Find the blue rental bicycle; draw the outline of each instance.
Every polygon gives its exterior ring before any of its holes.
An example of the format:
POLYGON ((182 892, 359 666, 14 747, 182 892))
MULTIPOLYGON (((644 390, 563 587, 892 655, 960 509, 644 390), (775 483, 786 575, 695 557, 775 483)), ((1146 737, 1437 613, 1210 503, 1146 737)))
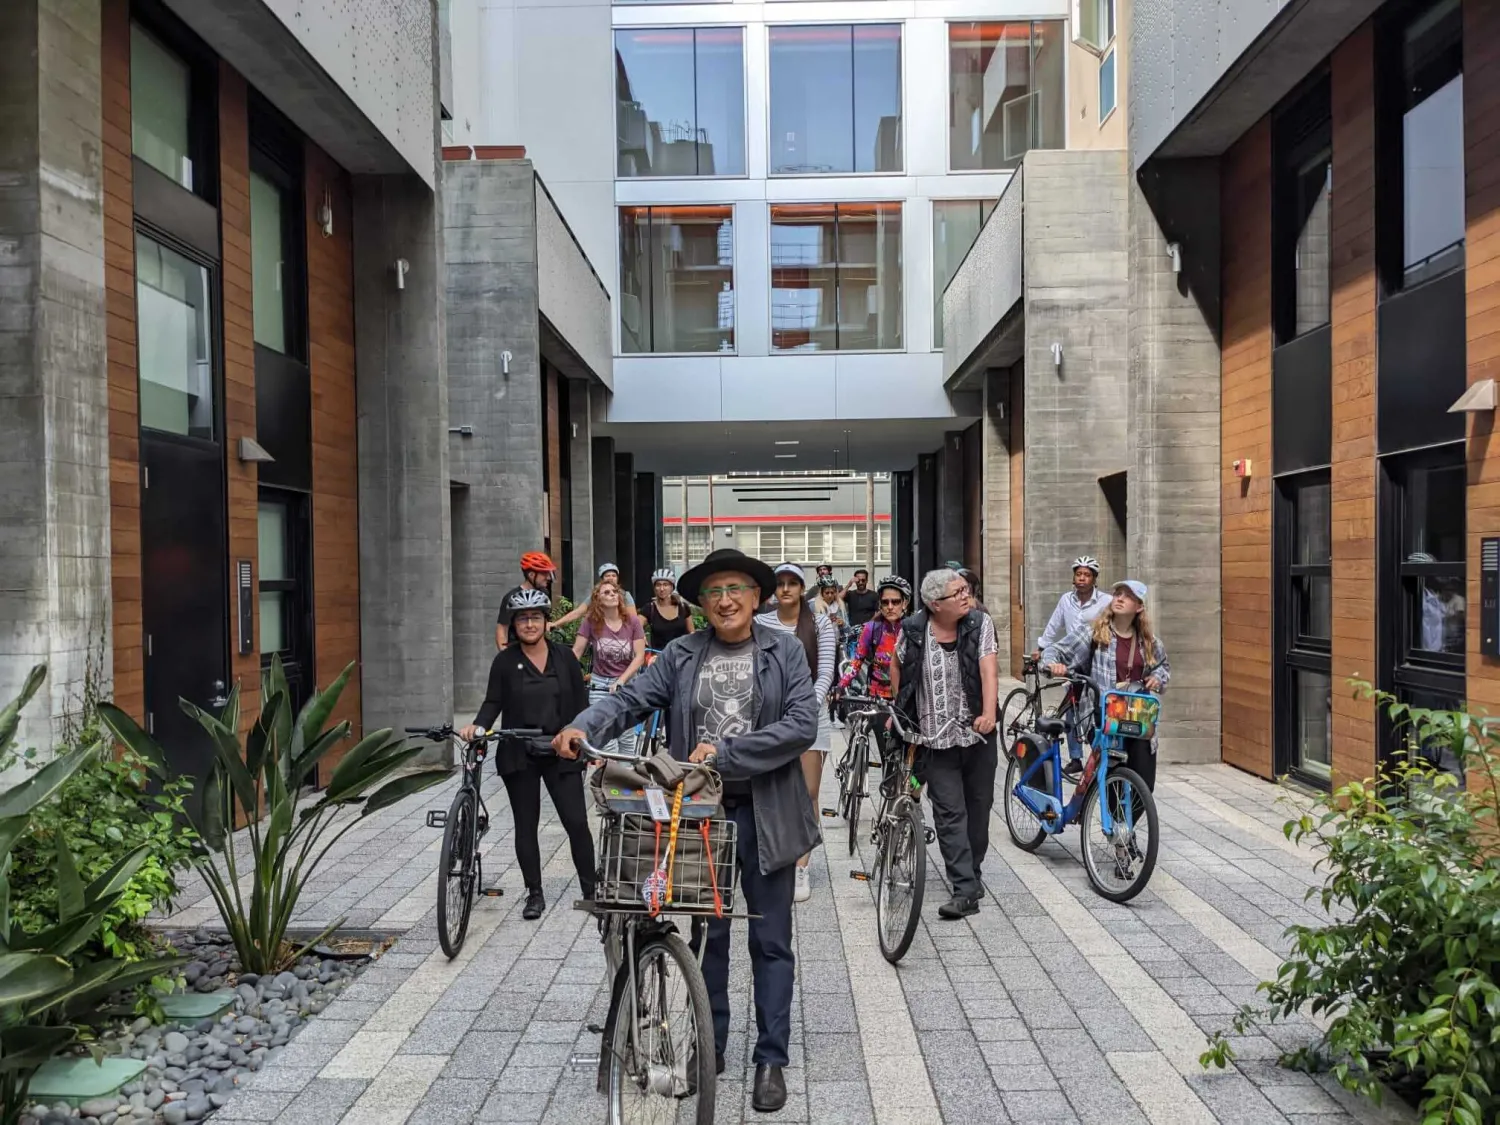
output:
POLYGON ((1048 836, 1057 836, 1075 821, 1080 824, 1083 863, 1091 885, 1099 895, 1120 904, 1134 898, 1147 885, 1156 864, 1158 849, 1158 815, 1152 794, 1139 774, 1125 766, 1125 739, 1152 739, 1161 708, 1157 695, 1117 690, 1102 693, 1090 679, 1077 674, 1066 677, 1074 686, 1081 721, 1079 735, 1089 741, 1093 749, 1071 797, 1064 802, 1062 765, 1063 717, 1039 716, 1032 731, 1019 734, 1007 766, 1005 786, 1005 821, 1014 843, 1025 851, 1035 851, 1048 836))

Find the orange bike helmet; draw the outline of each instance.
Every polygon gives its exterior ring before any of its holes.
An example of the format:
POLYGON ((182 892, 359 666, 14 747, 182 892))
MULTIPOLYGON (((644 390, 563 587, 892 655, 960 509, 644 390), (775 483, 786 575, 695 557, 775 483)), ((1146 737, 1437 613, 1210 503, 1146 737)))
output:
POLYGON ((522 555, 520 562, 520 569, 524 572, 530 571, 532 572, 551 573, 555 572, 555 567, 549 556, 541 552, 528 552, 522 555))

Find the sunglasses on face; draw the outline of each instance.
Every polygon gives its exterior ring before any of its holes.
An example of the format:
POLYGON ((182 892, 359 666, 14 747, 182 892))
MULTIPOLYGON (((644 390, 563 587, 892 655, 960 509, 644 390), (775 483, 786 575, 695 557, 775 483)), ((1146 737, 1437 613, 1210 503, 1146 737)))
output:
POLYGON ((884 607, 900 608, 903 604, 905 599, 897 598, 881 598, 880 605, 884 607))

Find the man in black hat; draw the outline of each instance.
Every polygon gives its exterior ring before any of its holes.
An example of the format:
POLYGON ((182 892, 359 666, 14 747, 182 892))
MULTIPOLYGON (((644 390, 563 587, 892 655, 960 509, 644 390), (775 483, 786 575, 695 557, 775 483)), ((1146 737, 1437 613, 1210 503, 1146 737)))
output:
MULTIPOLYGON (((791 939, 796 860, 819 843, 818 823, 800 765, 801 754, 816 740, 819 707, 804 649, 794 636, 753 623, 762 596, 776 587, 771 567, 734 549, 720 549, 683 575, 677 588, 685 599, 704 608, 710 628, 678 639, 617 693, 599 700, 556 737, 554 746, 563 757, 574 757, 573 743, 581 737, 600 745, 659 709, 669 709, 669 748, 673 758, 714 764, 724 779, 724 813, 737 822, 740 879, 749 921, 757 1032, 752 1107, 767 1112, 781 1109, 787 1099, 783 1068, 787 1065, 795 965, 791 939)), ((717 1067, 722 1073, 729 1026, 729 920, 711 920, 702 964, 713 1011, 717 1067)))

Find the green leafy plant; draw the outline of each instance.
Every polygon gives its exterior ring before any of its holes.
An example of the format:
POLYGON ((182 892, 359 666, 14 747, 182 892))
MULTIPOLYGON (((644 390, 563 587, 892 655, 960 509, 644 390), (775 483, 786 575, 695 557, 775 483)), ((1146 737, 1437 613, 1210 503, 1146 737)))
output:
MULTIPOLYGON (((327 725, 354 668, 352 662, 326 690, 314 692, 299 714, 293 715, 287 683, 279 658, 274 658, 262 681, 262 710, 249 732, 241 740, 238 684, 220 715, 211 715, 184 699, 180 706, 206 730, 216 751, 213 768, 203 787, 194 862, 204 876, 245 971, 263 975, 283 969, 339 926, 342 918, 299 947, 285 938, 305 883, 338 840, 361 819, 434 784, 448 775, 446 768, 405 772, 419 748, 410 748, 389 729, 375 731, 358 741, 335 765, 326 789, 298 810, 303 787, 312 784, 319 762, 352 731, 348 721, 327 725), (242 821, 246 824, 251 863, 243 879, 233 842, 233 827, 242 821), (240 884, 248 880, 248 897, 240 884)), ((110 704, 100 704, 100 715, 117 739, 146 760, 158 759, 162 752, 127 714, 110 704)))
MULTIPOLYGON (((56 923, 32 933, 15 923, 10 911, 12 848, 28 828, 31 818, 102 748, 85 744, 68 751, 0 792, 0 1125, 11 1125, 19 1118, 35 1070, 78 1038, 79 1028, 72 1022, 112 993, 137 986, 182 964, 182 958, 154 957, 133 961, 111 956, 90 957, 85 950, 148 857, 145 845, 129 851, 98 876, 85 882, 64 837, 55 840, 56 923)), ((20 696, 0 713, 0 758, 12 756, 20 712, 45 679, 46 666, 37 666, 30 674, 20 696)))
MULTIPOLYGON (((1346 784, 1284 827, 1288 838, 1312 844, 1326 877, 1322 887, 1309 891, 1335 919, 1324 925, 1290 927, 1293 948, 1274 980, 1259 985, 1266 1002, 1244 1007, 1231 1024, 1235 1034, 1300 1011, 1329 1018, 1322 1040, 1282 1058, 1283 1064, 1307 1068, 1326 1065, 1343 1086, 1379 1101, 1383 1081, 1411 1090, 1427 1125, 1480 1125, 1500 1119, 1500 860, 1495 849, 1500 810, 1495 729, 1485 720, 1463 712, 1414 708, 1361 684, 1358 690, 1384 707, 1413 752, 1376 779, 1346 784), (1433 765, 1439 757, 1465 765, 1467 785, 1433 765)), ((1202 1064, 1223 1066, 1234 1058, 1233 1041, 1222 1031, 1212 1038, 1202 1064)))

